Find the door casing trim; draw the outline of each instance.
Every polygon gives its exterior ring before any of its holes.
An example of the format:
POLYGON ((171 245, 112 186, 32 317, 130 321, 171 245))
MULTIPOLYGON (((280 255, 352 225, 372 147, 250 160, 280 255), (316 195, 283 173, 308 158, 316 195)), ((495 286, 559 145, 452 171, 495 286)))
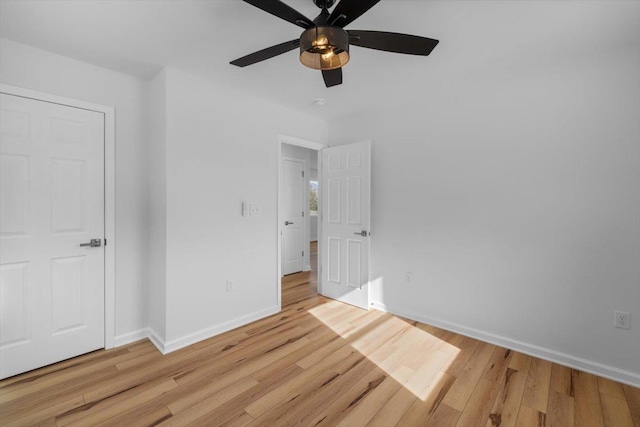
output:
POLYGON ((115 108, 56 95, 24 88, 0 83, 0 93, 77 108, 98 112, 104 114, 104 194, 105 200, 104 209, 104 237, 107 242, 105 248, 105 270, 104 283, 105 287, 104 310, 105 319, 104 344, 105 349, 113 348, 115 336, 115 259, 116 247, 115 224, 115 108))

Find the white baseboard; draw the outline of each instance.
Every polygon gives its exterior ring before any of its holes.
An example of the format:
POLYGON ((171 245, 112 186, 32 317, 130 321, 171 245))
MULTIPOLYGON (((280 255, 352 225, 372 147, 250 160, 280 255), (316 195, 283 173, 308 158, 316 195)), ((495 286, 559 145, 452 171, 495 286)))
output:
POLYGON ((209 327, 175 340, 167 342, 163 339, 150 327, 116 337, 115 339, 116 347, 128 344, 144 338, 148 338, 160 352, 164 355, 198 342, 229 331, 269 316, 279 312, 278 306, 267 309, 237 318, 233 320, 209 327))
POLYGON ((150 328, 147 328, 148 337, 149 339, 154 345, 163 355, 167 353, 165 350, 165 343, 164 339, 161 338, 153 328, 149 327, 150 328))
POLYGON ((372 302, 371 307, 375 309, 417 321, 496 345, 569 367, 636 387, 640 387, 640 375, 636 373, 574 356, 564 353, 501 336, 423 315, 395 309, 378 302, 372 302))
POLYGON ((148 328, 142 328, 142 329, 114 337, 114 347, 118 347, 132 343, 138 341, 142 339, 148 338, 148 328))
POLYGON ((311 271, 312 267, 311 269, 311 265, 305 265, 303 269, 303 271, 308 272, 306 271, 311 271))
POLYGON ((270 308, 234 319, 217 325, 212 326, 171 341, 164 343, 164 348, 163 355, 185 347, 195 343, 212 337, 234 329, 247 324, 261 319, 279 312, 278 308, 275 306, 270 308))

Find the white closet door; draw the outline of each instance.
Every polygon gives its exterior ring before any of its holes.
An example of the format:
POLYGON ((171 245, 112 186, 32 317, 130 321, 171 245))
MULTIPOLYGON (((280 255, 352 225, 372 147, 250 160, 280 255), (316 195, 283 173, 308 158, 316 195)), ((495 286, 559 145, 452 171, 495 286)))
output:
POLYGON ((0 103, 0 377, 4 378, 104 347, 104 114, 96 112, 1 93, 0 103), (79 246, 88 243, 93 239, 100 239, 100 246, 79 246))

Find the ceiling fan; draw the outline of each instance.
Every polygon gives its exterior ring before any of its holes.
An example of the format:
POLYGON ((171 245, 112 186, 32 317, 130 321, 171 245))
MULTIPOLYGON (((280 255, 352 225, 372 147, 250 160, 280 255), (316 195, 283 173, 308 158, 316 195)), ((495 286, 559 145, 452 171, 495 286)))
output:
POLYGON ((343 84, 342 68, 350 60, 349 45, 391 52, 425 56, 429 55, 439 41, 434 39, 412 35, 379 31, 345 30, 344 27, 351 23, 381 0, 341 0, 330 14, 329 10, 334 4, 335 0, 313 0, 316 6, 321 9, 321 13, 312 21, 291 7, 279 0, 243 0, 243 1, 305 29, 299 38, 275 45, 231 61, 232 65, 243 67, 254 64, 298 48, 300 49, 300 61, 305 66, 322 71, 325 86, 330 87, 343 84))

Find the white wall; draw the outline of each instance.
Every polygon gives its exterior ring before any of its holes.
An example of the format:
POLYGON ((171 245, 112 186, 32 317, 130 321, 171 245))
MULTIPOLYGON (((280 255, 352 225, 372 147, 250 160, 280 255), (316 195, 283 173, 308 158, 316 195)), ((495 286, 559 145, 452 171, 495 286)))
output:
POLYGON ((325 143, 327 138, 325 123, 239 93, 233 89, 169 68, 166 72, 166 233, 167 255, 166 278, 167 286, 166 349, 171 350, 276 311, 280 284, 277 274, 277 209, 278 133, 325 143), (241 204, 243 200, 262 205, 262 216, 241 217, 241 204), (235 281, 235 291, 226 292, 226 280, 235 281))
POLYGON ((146 302, 147 298, 148 202, 147 198, 148 186, 145 96, 147 84, 141 80, 4 39, 0 39, 0 82, 7 84, 80 100, 115 107, 116 123, 116 281, 116 344, 128 335, 147 327, 146 302))
POLYGON ((150 237, 149 242, 149 296, 148 303, 150 335, 153 340, 157 340, 156 344, 161 345, 166 339, 166 254, 167 250, 166 235, 166 215, 167 209, 166 188, 166 112, 167 108, 166 91, 166 73, 163 69, 151 82, 149 93, 150 130, 149 171, 150 186, 149 199, 150 203, 149 216, 150 237))
POLYGON ((329 123, 331 145, 372 139, 372 260, 373 278, 372 297, 377 306, 598 372, 640 385, 640 119, 640 57, 636 54, 587 59, 579 67, 527 74, 502 81, 480 78, 473 82, 459 82, 425 99, 422 105, 354 116, 329 123), (632 330, 613 328, 614 310, 631 312, 632 330), (412 282, 405 281, 404 272, 413 272, 412 282))

